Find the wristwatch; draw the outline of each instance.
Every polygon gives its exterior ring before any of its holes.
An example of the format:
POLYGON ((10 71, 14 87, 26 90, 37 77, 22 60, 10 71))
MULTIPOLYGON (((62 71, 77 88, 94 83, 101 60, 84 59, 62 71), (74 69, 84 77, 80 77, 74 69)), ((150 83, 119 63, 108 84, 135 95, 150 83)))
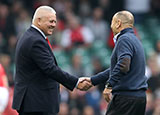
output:
POLYGON ((113 89, 112 88, 111 84, 107 82, 105 86, 105 88, 109 89, 113 89))

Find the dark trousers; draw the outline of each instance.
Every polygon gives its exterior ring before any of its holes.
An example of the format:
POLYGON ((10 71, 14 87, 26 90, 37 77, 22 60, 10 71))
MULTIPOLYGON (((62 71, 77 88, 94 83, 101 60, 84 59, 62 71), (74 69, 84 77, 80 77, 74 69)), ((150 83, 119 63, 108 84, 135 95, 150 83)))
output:
POLYGON ((24 112, 24 103, 22 103, 20 110, 16 111, 20 114, 18 115, 57 115, 57 113, 53 113, 45 112, 24 112))
POLYGON ((58 115, 55 113, 56 114, 53 113, 41 112, 19 112, 19 115, 58 115))
POLYGON ((59 115, 57 113, 53 113, 45 112, 41 111, 43 112, 24 112, 24 102, 23 100, 20 110, 16 111, 20 114, 18 115, 59 115))
POLYGON ((129 96, 115 95, 109 104, 108 107, 106 114, 107 115, 145 115, 146 101, 146 97, 135 97, 129 96))

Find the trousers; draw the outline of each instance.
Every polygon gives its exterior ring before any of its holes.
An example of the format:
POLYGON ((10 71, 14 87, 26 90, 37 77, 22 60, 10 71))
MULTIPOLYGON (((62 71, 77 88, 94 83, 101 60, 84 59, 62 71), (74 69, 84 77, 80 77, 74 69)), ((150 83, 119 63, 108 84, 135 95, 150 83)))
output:
POLYGON ((109 102, 108 108, 106 114, 107 115, 145 115, 146 101, 146 97, 140 97, 128 96, 118 95, 114 95, 110 103, 109 102))

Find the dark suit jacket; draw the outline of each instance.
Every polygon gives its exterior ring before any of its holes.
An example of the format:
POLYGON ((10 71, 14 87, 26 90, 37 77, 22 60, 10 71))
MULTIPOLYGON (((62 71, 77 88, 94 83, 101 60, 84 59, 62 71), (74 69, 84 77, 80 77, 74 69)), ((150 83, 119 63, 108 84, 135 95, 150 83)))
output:
POLYGON ((20 111, 20 107, 24 112, 50 112, 57 113, 59 110, 59 95, 60 97, 59 90, 59 83, 60 83, 70 90, 73 90, 76 85, 78 78, 75 77, 61 70, 57 65, 57 63, 53 53, 50 48, 48 44, 44 38, 41 33, 31 26, 25 33, 18 41, 16 48, 16 66, 15 85, 13 103, 13 108, 20 111))

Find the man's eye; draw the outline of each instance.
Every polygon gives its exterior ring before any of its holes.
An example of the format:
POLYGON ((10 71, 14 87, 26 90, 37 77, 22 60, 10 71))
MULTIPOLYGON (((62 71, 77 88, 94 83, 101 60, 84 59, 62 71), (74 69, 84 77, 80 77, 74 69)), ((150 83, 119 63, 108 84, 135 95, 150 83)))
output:
POLYGON ((54 23, 52 22, 56 23, 56 21, 52 20, 51 19, 50 23, 54 23))

